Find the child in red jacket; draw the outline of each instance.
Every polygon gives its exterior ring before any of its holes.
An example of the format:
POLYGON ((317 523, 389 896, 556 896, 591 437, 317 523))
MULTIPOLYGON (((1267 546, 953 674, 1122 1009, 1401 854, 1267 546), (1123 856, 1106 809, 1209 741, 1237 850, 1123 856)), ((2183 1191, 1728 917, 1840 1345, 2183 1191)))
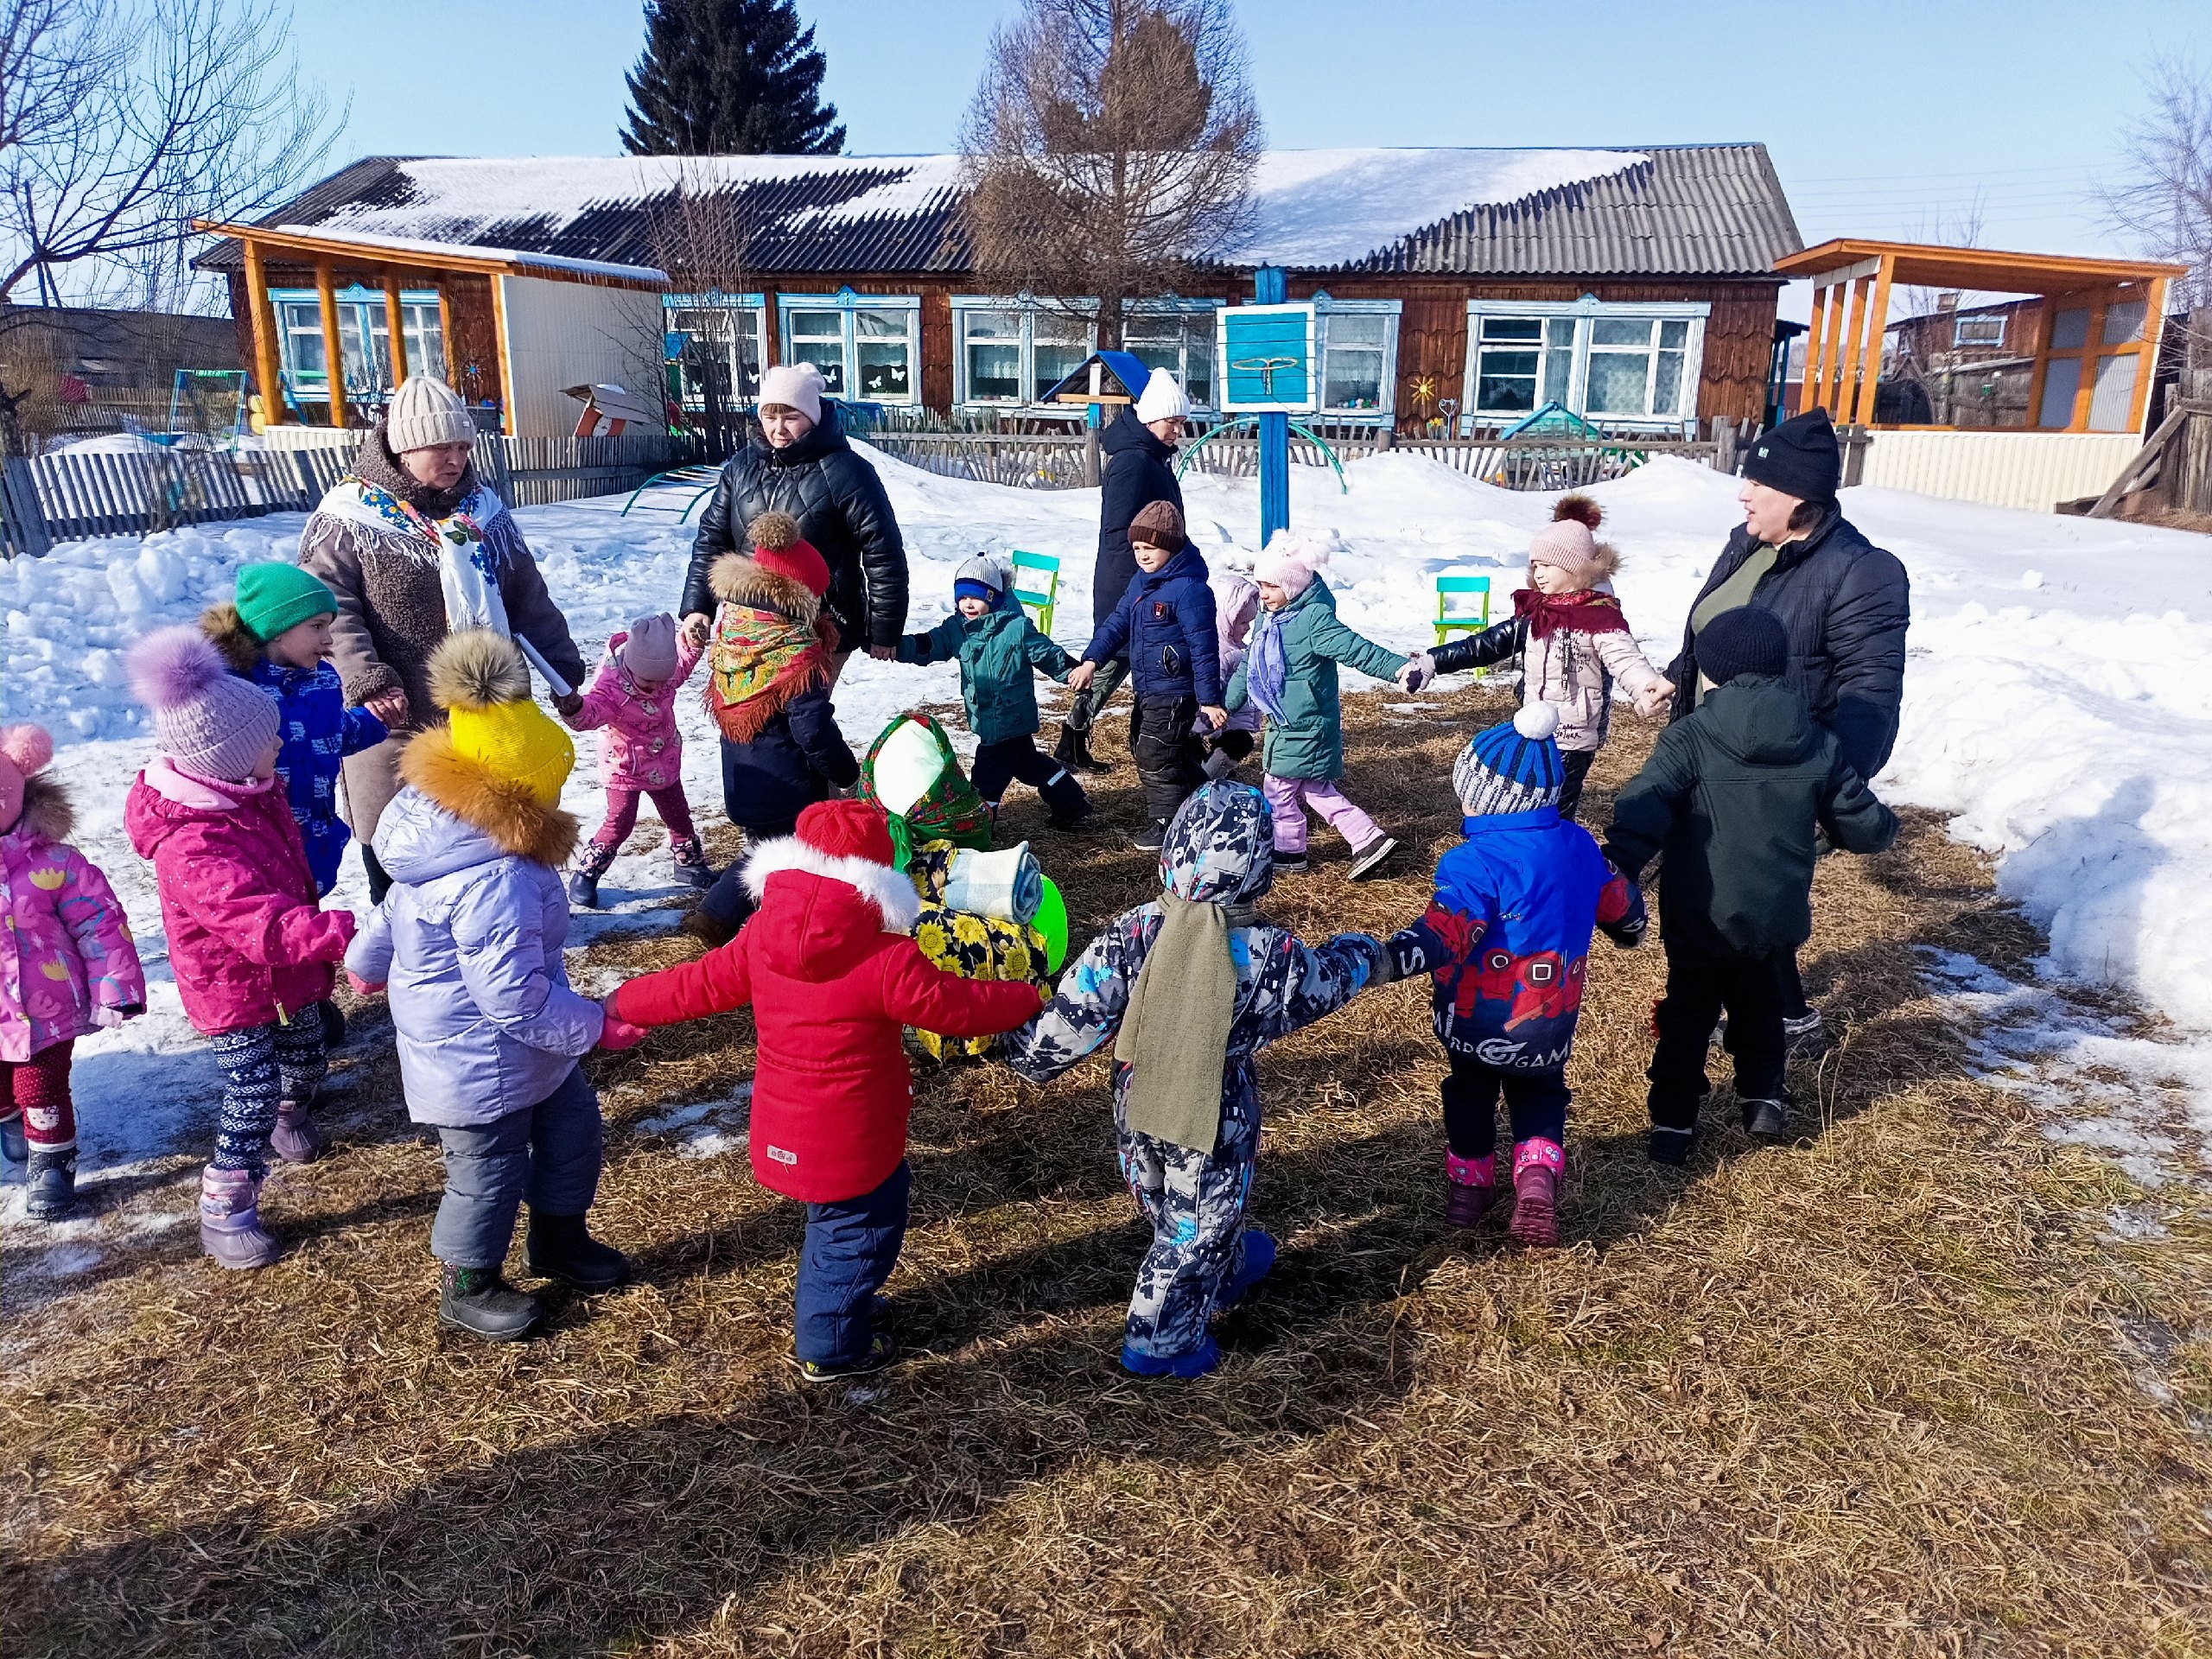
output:
POLYGON ((900 1037, 905 1025, 963 1038, 1014 1030, 1039 1012, 1040 995, 1030 983, 967 981, 931 965, 909 934, 919 910, 915 887, 894 866, 894 849, 882 810, 865 802, 817 803, 798 815, 796 836, 764 843, 745 864, 744 880, 760 908, 735 938, 694 962, 630 981, 607 999, 607 1046, 626 1046, 641 1034, 621 1029, 675 1023, 753 1005, 759 1041, 749 1135, 753 1172, 763 1185, 807 1205, 808 1221, 796 1293, 796 1357, 804 1379, 816 1382, 876 1370, 894 1357, 891 1338, 874 1329, 874 1296, 896 1263, 906 1230, 911 1177, 905 1150, 913 1082, 900 1037))
POLYGON ((127 664, 134 693, 149 708, 162 753, 139 774, 126 800, 125 823, 136 851, 154 863, 171 968, 187 1018, 210 1039, 227 1077, 213 1157, 202 1173, 200 1204, 202 1249, 225 1268, 257 1268, 276 1260, 280 1246, 260 1224, 257 1199, 270 1149, 294 1162, 312 1160, 322 1144, 307 1114, 327 1071, 321 1005, 355 930, 350 912, 321 911, 300 829, 276 773, 281 726, 278 702, 255 683, 231 674, 216 648, 194 626, 170 626, 147 636, 131 652, 127 664))

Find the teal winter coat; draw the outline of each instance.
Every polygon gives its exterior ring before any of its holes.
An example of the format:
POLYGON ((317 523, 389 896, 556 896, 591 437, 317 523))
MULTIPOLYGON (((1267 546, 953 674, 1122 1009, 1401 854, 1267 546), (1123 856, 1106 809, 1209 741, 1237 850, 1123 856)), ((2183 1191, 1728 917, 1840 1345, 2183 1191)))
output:
POLYGON ((899 661, 923 664, 957 658, 960 666, 963 695, 969 728, 980 743, 991 744, 1036 734, 1041 724, 1033 688, 1033 671, 1064 683, 1075 664, 1068 652, 1034 626, 1019 603, 1008 594, 996 608, 970 621, 956 612, 926 632, 905 636, 899 645, 899 661))
POLYGON ((1332 780, 1343 774, 1344 757, 1338 666, 1340 663, 1379 679, 1392 679, 1408 661, 1351 629, 1338 619, 1333 594, 1319 576, 1272 621, 1265 611, 1254 626, 1251 645, 1224 694, 1224 706, 1233 714, 1249 699, 1248 679, 1263 626, 1281 628, 1287 668, 1281 717, 1267 716, 1262 767, 1268 776, 1297 780, 1332 780))

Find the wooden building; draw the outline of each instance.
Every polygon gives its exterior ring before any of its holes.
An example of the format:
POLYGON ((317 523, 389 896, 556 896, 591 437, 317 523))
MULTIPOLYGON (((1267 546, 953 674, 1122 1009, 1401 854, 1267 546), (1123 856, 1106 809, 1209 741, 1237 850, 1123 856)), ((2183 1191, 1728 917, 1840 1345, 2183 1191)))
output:
MULTIPOLYGON (((364 159, 251 226, 207 226, 226 234, 199 263, 229 274, 243 353, 270 379, 281 372, 309 419, 360 418, 393 379, 392 339, 414 363, 434 364, 512 432, 544 431, 543 385, 614 378, 606 340, 639 336, 635 294, 656 288, 665 206, 678 191, 728 193, 743 230, 741 291, 659 293, 672 354, 696 378, 702 348, 738 401, 750 397, 761 365, 802 359, 819 364, 833 392, 916 416, 1065 419, 1040 394, 1095 346, 1082 296, 1007 296, 980 291, 971 276, 957 157, 744 156, 533 160, 364 159), (511 283, 569 283, 572 300, 528 367, 517 357, 511 283), (332 409, 326 364, 344 362, 342 409, 332 409)), ((1802 245, 1764 146, 1730 144, 1635 149, 1363 149, 1270 152, 1259 166, 1251 232, 1206 280, 1142 302, 1124 332, 1127 350, 1182 376, 1202 416, 1216 397, 1215 312, 1250 297, 1255 266, 1285 267, 1291 298, 1319 301, 1325 424, 1418 431, 1492 430, 1554 399, 1611 430, 1672 432, 1763 415, 1783 258, 1802 245)))

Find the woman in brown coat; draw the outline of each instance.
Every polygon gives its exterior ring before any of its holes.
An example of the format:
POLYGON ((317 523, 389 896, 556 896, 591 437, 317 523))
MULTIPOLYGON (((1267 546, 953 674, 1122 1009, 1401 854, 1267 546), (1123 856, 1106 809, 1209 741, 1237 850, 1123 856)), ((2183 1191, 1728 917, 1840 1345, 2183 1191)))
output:
MULTIPOLYGON (((379 902, 388 882, 369 845, 384 808, 397 790, 398 754, 405 737, 441 719, 429 690, 428 659, 449 632, 485 626, 527 642, 573 688, 583 679, 584 664, 518 527, 501 499, 478 480, 469 458, 477 429, 463 400, 442 382, 416 375, 396 391, 385 419, 365 436, 352 473, 327 493, 302 532, 300 564, 328 586, 339 606, 332 652, 348 702, 365 705, 393 731, 392 739, 346 760, 343 773, 348 820, 362 847, 372 902, 379 902)), ((573 691, 556 703, 565 715, 581 702, 573 691)))

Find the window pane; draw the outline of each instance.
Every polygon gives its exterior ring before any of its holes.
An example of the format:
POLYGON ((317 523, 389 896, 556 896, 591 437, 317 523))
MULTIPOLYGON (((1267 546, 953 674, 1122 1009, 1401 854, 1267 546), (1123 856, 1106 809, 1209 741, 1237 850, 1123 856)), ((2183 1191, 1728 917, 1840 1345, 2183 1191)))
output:
POLYGON ((1186 318, 1185 325, 1186 336, 1185 365, 1183 378, 1187 398, 1194 406, 1211 404, 1211 369, 1216 324, 1211 312, 1186 318))
POLYGON ((2053 349, 2079 349, 2087 344, 2089 312, 2085 307, 2059 311, 2053 319, 2050 344, 2053 349))
POLYGON ((1033 401, 1042 401, 1053 386, 1080 366, 1090 353, 1090 331, 1087 323, 1063 315, 1039 311, 1033 316, 1033 401))
POLYGON ((442 378, 446 372, 439 308, 434 305, 410 305, 406 308, 406 328, 410 372, 442 378))
POLYGON ((1381 315, 1329 315, 1324 321, 1328 346, 1367 346, 1379 349, 1385 345, 1388 318, 1381 315))
POLYGON ((1961 316, 1955 323, 1955 345, 1961 346, 2003 346, 2005 338, 2005 319, 2002 315, 1994 316, 1971 317, 1961 316))
POLYGON ((2048 362, 2043 397, 2037 421, 2038 427, 2064 429, 2070 425, 2075 397, 2081 382, 2082 363, 2079 358, 2051 359, 2048 362))
POLYGON ((2142 334, 2147 309, 2145 302, 2133 301, 2112 304, 2106 311, 2101 342, 2108 345, 2126 343, 2138 339, 2142 334))
POLYGON ((1485 316, 1482 319, 1480 338, 1483 341, 1535 341, 1541 339, 1543 325, 1540 319, 1485 316))
POLYGON ((855 311, 855 334, 860 339, 880 338, 905 339, 908 333, 910 313, 903 310, 862 309, 855 311))
POLYGON ((1124 315, 1123 330, 1124 348, 1135 351, 1140 346, 1173 346, 1180 338, 1183 324, 1179 317, 1158 314, 1128 314, 1124 315))
POLYGON ((963 314, 969 339, 989 339, 1018 340, 1020 333, 1020 314, 994 311, 966 310, 963 314))
POLYGON ((1688 321, 1662 321, 1660 325, 1660 345, 1662 349, 1681 350, 1686 348, 1688 328, 1688 321))
POLYGON ((1485 350, 1481 353, 1476 400, 1478 411, 1525 412, 1534 410, 1538 353, 1485 350))
POLYGON ((1571 344, 1566 346, 1553 346, 1546 351, 1542 399, 1547 402, 1555 402, 1572 406, 1571 387, 1573 358, 1571 344))
POLYGON ((1384 353, 1380 351, 1331 349, 1325 355, 1323 404, 1331 409, 1376 410, 1381 408, 1384 369, 1384 353))
POLYGON ((1655 415, 1674 415, 1681 412, 1680 397, 1684 353, 1677 351, 1663 351, 1659 353, 1653 391, 1651 413, 1655 415))
POLYGON ((814 363, 823 376, 825 391, 841 397, 845 391, 844 356, 842 340, 812 340, 795 336, 793 355, 795 361, 814 363))
POLYGON ((1546 338, 1548 347, 1556 350, 1572 350, 1577 323, 1573 318, 1554 318, 1548 322, 1546 338))
POLYGON ((861 396, 871 398, 904 399, 911 397, 911 378, 908 364, 908 346, 903 336, 896 340, 863 340, 858 346, 858 366, 861 396))
MULTIPOLYGON (((1593 352, 1589 359, 1586 410, 1593 414, 1643 415, 1647 413, 1646 391, 1650 359, 1648 353, 1614 352, 1593 352)), ((1642 325, 1648 337, 1649 324, 1642 325)))
POLYGON ((1649 320, 1611 318, 1599 318, 1593 321, 1592 340, 1592 346, 1627 346, 1648 348, 1650 343, 1652 324, 1649 320))
POLYGON ((2104 356, 2099 359, 2088 420, 2089 429, 2099 431, 2125 431, 2129 426, 2140 356, 2133 352, 2104 356))
POLYGON ((834 340, 842 344, 842 315, 836 311, 797 311, 790 314, 790 327, 793 340, 834 340))
POLYGON ((976 401, 1015 401, 1020 395, 1019 344, 972 341, 968 349, 969 397, 976 401))

